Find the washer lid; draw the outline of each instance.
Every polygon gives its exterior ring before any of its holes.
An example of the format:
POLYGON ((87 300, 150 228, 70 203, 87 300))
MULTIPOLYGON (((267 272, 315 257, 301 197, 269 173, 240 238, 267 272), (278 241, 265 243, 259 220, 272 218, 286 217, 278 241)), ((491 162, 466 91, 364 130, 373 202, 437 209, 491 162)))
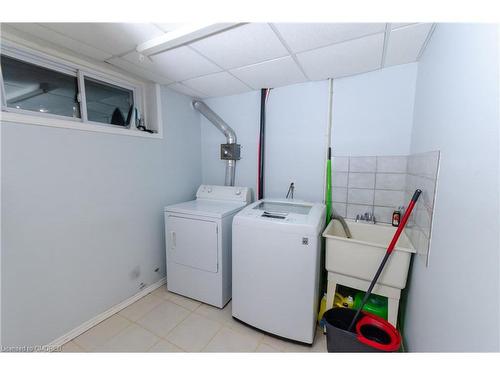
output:
POLYGON ((246 204, 242 202, 232 202, 212 200, 199 199, 172 205, 165 207, 165 212, 179 213, 191 215, 208 217, 219 218, 232 214, 242 209, 246 204))

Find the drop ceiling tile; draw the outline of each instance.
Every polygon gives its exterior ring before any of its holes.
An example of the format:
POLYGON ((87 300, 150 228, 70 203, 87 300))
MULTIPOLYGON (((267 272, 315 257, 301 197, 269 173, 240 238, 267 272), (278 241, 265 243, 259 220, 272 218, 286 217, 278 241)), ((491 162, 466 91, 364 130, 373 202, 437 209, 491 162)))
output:
POLYGON ((280 58, 232 70, 231 73, 254 89, 279 87, 306 81, 306 78, 301 71, 295 62, 290 56, 280 58))
POLYGON ((187 25, 186 23, 156 23, 154 24, 166 33, 167 32, 169 32, 178 29, 187 25))
POLYGON ((230 69, 258 63, 267 60, 285 56, 289 53, 267 23, 249 23, 205 38, 191 44, 192 47, 225 69, 230 69))
POLYGON ((374 35, 365 37, 297 54, 298 59, 305 72, 312 80, 316 80, 346 76, 371 71, 380 68, 384 39, 384 33, 374 35))
POLYGON ((411 25, 415 25, 417 23, 391 23, 391 30, 397 29, 403 27, 411 25))
POLYGON ((126 59, 118 57, 115 57, 107 60, 107 62, 124 70, 131 73, 135 74, 140 77, 162 84, 168 84, 173 82, 173 80, 159 73, 152 69, 147 66, 142 67, 132 63, 126 59))
POLYGON ((294 53, 317 48, 332 44, 338 43, 376 33, 385 31, 386 23, 276 23, 274 25, 286 43, 294 53))
POLYGON ((43 23, 42 25, 76 40, 90 45, 101 50, 106 51, 113 55, 118 55, 135 49, 136 46, 141 43, 164 34, 162 30, 153 24, 145 23, 43 23))
POLYGON ((395 65, 408 63, 416 61, 419 53, 431 29, 432 24, 416 24, 418 25, 404 27, 390 31, 386 54, 385 62, 385 66, 395 65))
POLYGON ((131 69, 136 68, 143 71, 150 72, 152 76, 163 77, 162 82, 156 81, 162 83, 171 83, 176 80, 171 78, 165 73, 165 68, 161 63, 155 62, 149 57, 142 55, 135 51, 134 51, 122 56, 121 58, 132 65, 131 69))
POLYGON ((175 91, 188 96, 196 98, 203 98, 209 96, 206 94, 202 93, 187 86, 181 83, 177 82, 167 86, 169 88, 175 91))
POLYGON ((15 29, 61 47, 65 48, 83 55, 100 61, 103 61, 113 56, 108 52, 94 47, 90 45, 71 38, 65 35, 48 28, 36 23, 8 23, 8 25, 15 29))
POLYGON ((250 88, 234 77, 225 71, 218 73, 192 79, 182 82, 185 85, 195 90, 206 93, 210 97, 214 97, 232 95, 250 91, 250 88))
POLYGON ((176 81, 180 81, 204 75, 221 71, 219 67, 208 60, 187 46, 183 46, 156 55, 150 56, 153 62, 160 72, 176 81))

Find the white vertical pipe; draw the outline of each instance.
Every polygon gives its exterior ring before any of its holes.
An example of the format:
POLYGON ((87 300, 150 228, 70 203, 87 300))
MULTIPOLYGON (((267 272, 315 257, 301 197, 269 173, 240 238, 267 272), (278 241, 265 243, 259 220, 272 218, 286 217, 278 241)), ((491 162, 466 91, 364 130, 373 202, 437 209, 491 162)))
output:
POLYGON ((324 162, 323 185, 323 200, 325 200, 326 194, 326 174, 328 154, 328 150, 331 145, 331 140, 333 116, 333 80, 334 79, 330 78, 328 84, 328 114, 327 127, 325 137, 325 157, 324 162))

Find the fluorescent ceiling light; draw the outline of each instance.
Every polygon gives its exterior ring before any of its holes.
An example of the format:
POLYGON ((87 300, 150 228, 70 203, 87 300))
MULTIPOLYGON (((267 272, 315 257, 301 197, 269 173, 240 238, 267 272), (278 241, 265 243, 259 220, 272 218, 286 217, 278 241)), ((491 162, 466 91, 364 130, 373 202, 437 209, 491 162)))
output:
POLYGON ((215 24, 194 24, 185 26, 140 44, 137 46, 136 51, 144 55, 153 55, 182 45, 193 41, 237 26, 242 24, 236 23, 221 23, 215 24))

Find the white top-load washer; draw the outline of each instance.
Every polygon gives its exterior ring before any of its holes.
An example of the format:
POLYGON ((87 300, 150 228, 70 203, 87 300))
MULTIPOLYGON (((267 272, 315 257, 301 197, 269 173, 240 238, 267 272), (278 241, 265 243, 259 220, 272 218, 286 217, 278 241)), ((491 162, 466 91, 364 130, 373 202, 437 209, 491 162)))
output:
POLYGON ((237 214, 233 221, 233 285, 232 316, 250 325, 273 334, 312 345, 315 333, 319 296, 321 234, 325 221, 325 206, 321 204, 296 201, 270 200, 264 199, 248 206, 237 214))
POLYGON ((234 215, 251 202, 251 189, 244 187, 201 185, 198 190, 194 200, 165 207, 164 213, 165 217, 167 274, 167 290, 222 308, 231 298, 231 226, 234 215))

